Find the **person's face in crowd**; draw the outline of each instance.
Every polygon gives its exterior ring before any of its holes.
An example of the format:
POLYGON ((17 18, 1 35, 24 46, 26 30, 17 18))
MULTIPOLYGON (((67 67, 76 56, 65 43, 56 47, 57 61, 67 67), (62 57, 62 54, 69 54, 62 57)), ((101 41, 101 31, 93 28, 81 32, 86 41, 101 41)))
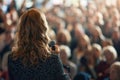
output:
POLYGON ((107 51, 104 51, 105 58, 107 63, 112 63, 114 61, 114 57, 113 52, 112 54, 109 50, 105 50, 107 51))
POLYGON ((94 38, 98 38, 99 36, 99 32, 95 29, 93 29, 92 32, 92 34, 94 38))
POLYGON ((102 41, 102 47, 106 47, 108 45, 106 41, 102 41))
POLYGON ((105 26, 105 28, 109 28, 108 29, 112 27, 112 25, 111 21, 108 21, 105 26))
POLYGON ((97 58, 101 57, 100 56, 100 52, 97 48, 93 48, 94 57, 97 58))
POLYGON ((66 55, 65 50, 61 50, 60 53, 60 57, 63 63, 64 62, 67 60, 67 53, 66 55))
POLYGON ((114 31, 112 34, 112 38, 114 41, 118 41, 120 38, 120 32, 118 31, 114 31))
POLYGON ((88 44, 86 40, 82 35, 79 39, 78 46, 80 49, 86 49, 88 44))
POLYGON ((87 24, 87 28, 89 29, 93 29, 94 25, 94 22, 89 20, 89 22, 87 24))
POLYGON ((65 45, 69 44, 70 40, 71 42, 71 37, 70 33, 66 30, 63 29, 59 31, 58 32, 56 36, 57 41, 58 45, 64 44, 65 45))
POLYGON ((66 42, 66 37, 64 33, 62 36, 61 34, 61 42, 66 42))
POLYGON ((87 14, 89 15, 87 16, 92 16, 94 14, 94 10, 90 9, 89 9, 87 14))
POLYGON ((75 38, 79 40, 79 39, 82 35, 82 33, 76 26, 75 28, 75 32, 74 32, 75 34, 75 38))
POLYGON ((116 66, 112 66, 110 72, 110 80, 119 80, 118 77, 118 75, 117 71, 116 66))
POLYGON ((58 44, 66 44, 66 37, 64 33, 60 33, 57 41, 58 41, 58 44))

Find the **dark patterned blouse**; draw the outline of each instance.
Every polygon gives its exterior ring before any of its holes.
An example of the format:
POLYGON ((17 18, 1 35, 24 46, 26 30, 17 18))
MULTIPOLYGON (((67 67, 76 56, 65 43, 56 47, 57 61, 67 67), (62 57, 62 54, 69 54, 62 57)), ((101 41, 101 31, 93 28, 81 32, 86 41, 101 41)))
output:
POLYGON ((11 55, 9 55, 8 60, 8 65, 9 79, 12 80, 69 80, 69 78, 67 74, 64 74, 63 67, 63 66, 60 59, 58 55, 52 54, 51 57, 50 57, 44 62, 40 60, 38 65, 33 67, 26 67, 22 64, 22 60, 18 59, 16 60, 12 60, 11 55))

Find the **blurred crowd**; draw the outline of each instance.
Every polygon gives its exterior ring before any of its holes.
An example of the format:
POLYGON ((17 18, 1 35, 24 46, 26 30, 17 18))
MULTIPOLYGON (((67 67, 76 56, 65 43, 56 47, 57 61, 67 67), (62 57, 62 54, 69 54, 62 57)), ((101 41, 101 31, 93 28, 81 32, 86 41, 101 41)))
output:
POLYGON ((48 23, 49 27, 48 34, 51 40, 56 40, 57 44, 60 48, 60 54, 61 60, 64 65, 64 68, 65 72, 69 74, 71 78, 71 80, 119 80, 120 78, 120 72, 119 74, 120 68, 120 16, 120 0, 67 0, 21 0, 21 6, 18 6, 19 2, 16 0, 8 0, 9 4, 4 1, 5 0, 0 0, 0 80, 10 80, 8 79, 7 62, 7 58, 11 51, 15 41, 15 34, 17 31, 17 25, 19 18, 22 14, 24 12, 30 8, 38 8, 44 12, 46 16, 48 23), (69 1, 73 1, 70 4, 69 1))

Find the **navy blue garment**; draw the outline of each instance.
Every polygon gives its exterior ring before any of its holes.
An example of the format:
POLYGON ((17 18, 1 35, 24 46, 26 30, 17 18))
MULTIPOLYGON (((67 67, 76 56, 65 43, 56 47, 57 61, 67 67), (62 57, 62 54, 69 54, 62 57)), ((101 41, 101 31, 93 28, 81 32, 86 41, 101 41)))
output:
POLYGON ((0 53, 0 58, 2 59, 5 54, 6 53, 11 50, 10 45, 5 45, 5 46, 0 53))
POLYGON ((52 54, 47 60, 43 62, 44 61, 39 60, 39 64, 36 66, 29 67, 25 67, 22 63, 22 60, 21 59, 13 60, 11 56, 12 55, 9 55, 8 60, 8 69, 9 77, 10 79, 8 80, 69 80, 69 76, 68 78, 67 74, 65 74, 63 70, 63 66, 60 59, 58 55, 52 54))
POLYGON ((113 39, 113 44, 115 45, 113 45, 117 52, 119 59, 120 57, 120 38, 118 41, 114 41, 113 39))
POLYGON ((84 72, 80 72, 75 76, 74 80, 90 80, 90 75, 84 72))

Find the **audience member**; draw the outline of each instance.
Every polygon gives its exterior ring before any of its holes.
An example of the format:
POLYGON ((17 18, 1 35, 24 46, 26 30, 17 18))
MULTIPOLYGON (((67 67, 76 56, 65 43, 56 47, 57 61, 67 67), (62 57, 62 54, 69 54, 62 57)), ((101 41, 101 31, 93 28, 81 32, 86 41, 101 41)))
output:
POLYGON ((71 80, 73 80, 73 79, 77 72, 77 68, 76 64, 75 64, 69 60, 70 56, 71 56, 71 52, 69 47, 65 45, 61 45, 60 48, 60 55, 63 65, 67 67, 65 68, 66 72, 70 74, 71 80), (66 70, 66 68, 67 68, 67 69, 66 70))
POLYGON ((118 62, 115 62, 111 65, 110 70, 110 80, 119 80, 120 78, 120 62, 116 61, 118 62))

